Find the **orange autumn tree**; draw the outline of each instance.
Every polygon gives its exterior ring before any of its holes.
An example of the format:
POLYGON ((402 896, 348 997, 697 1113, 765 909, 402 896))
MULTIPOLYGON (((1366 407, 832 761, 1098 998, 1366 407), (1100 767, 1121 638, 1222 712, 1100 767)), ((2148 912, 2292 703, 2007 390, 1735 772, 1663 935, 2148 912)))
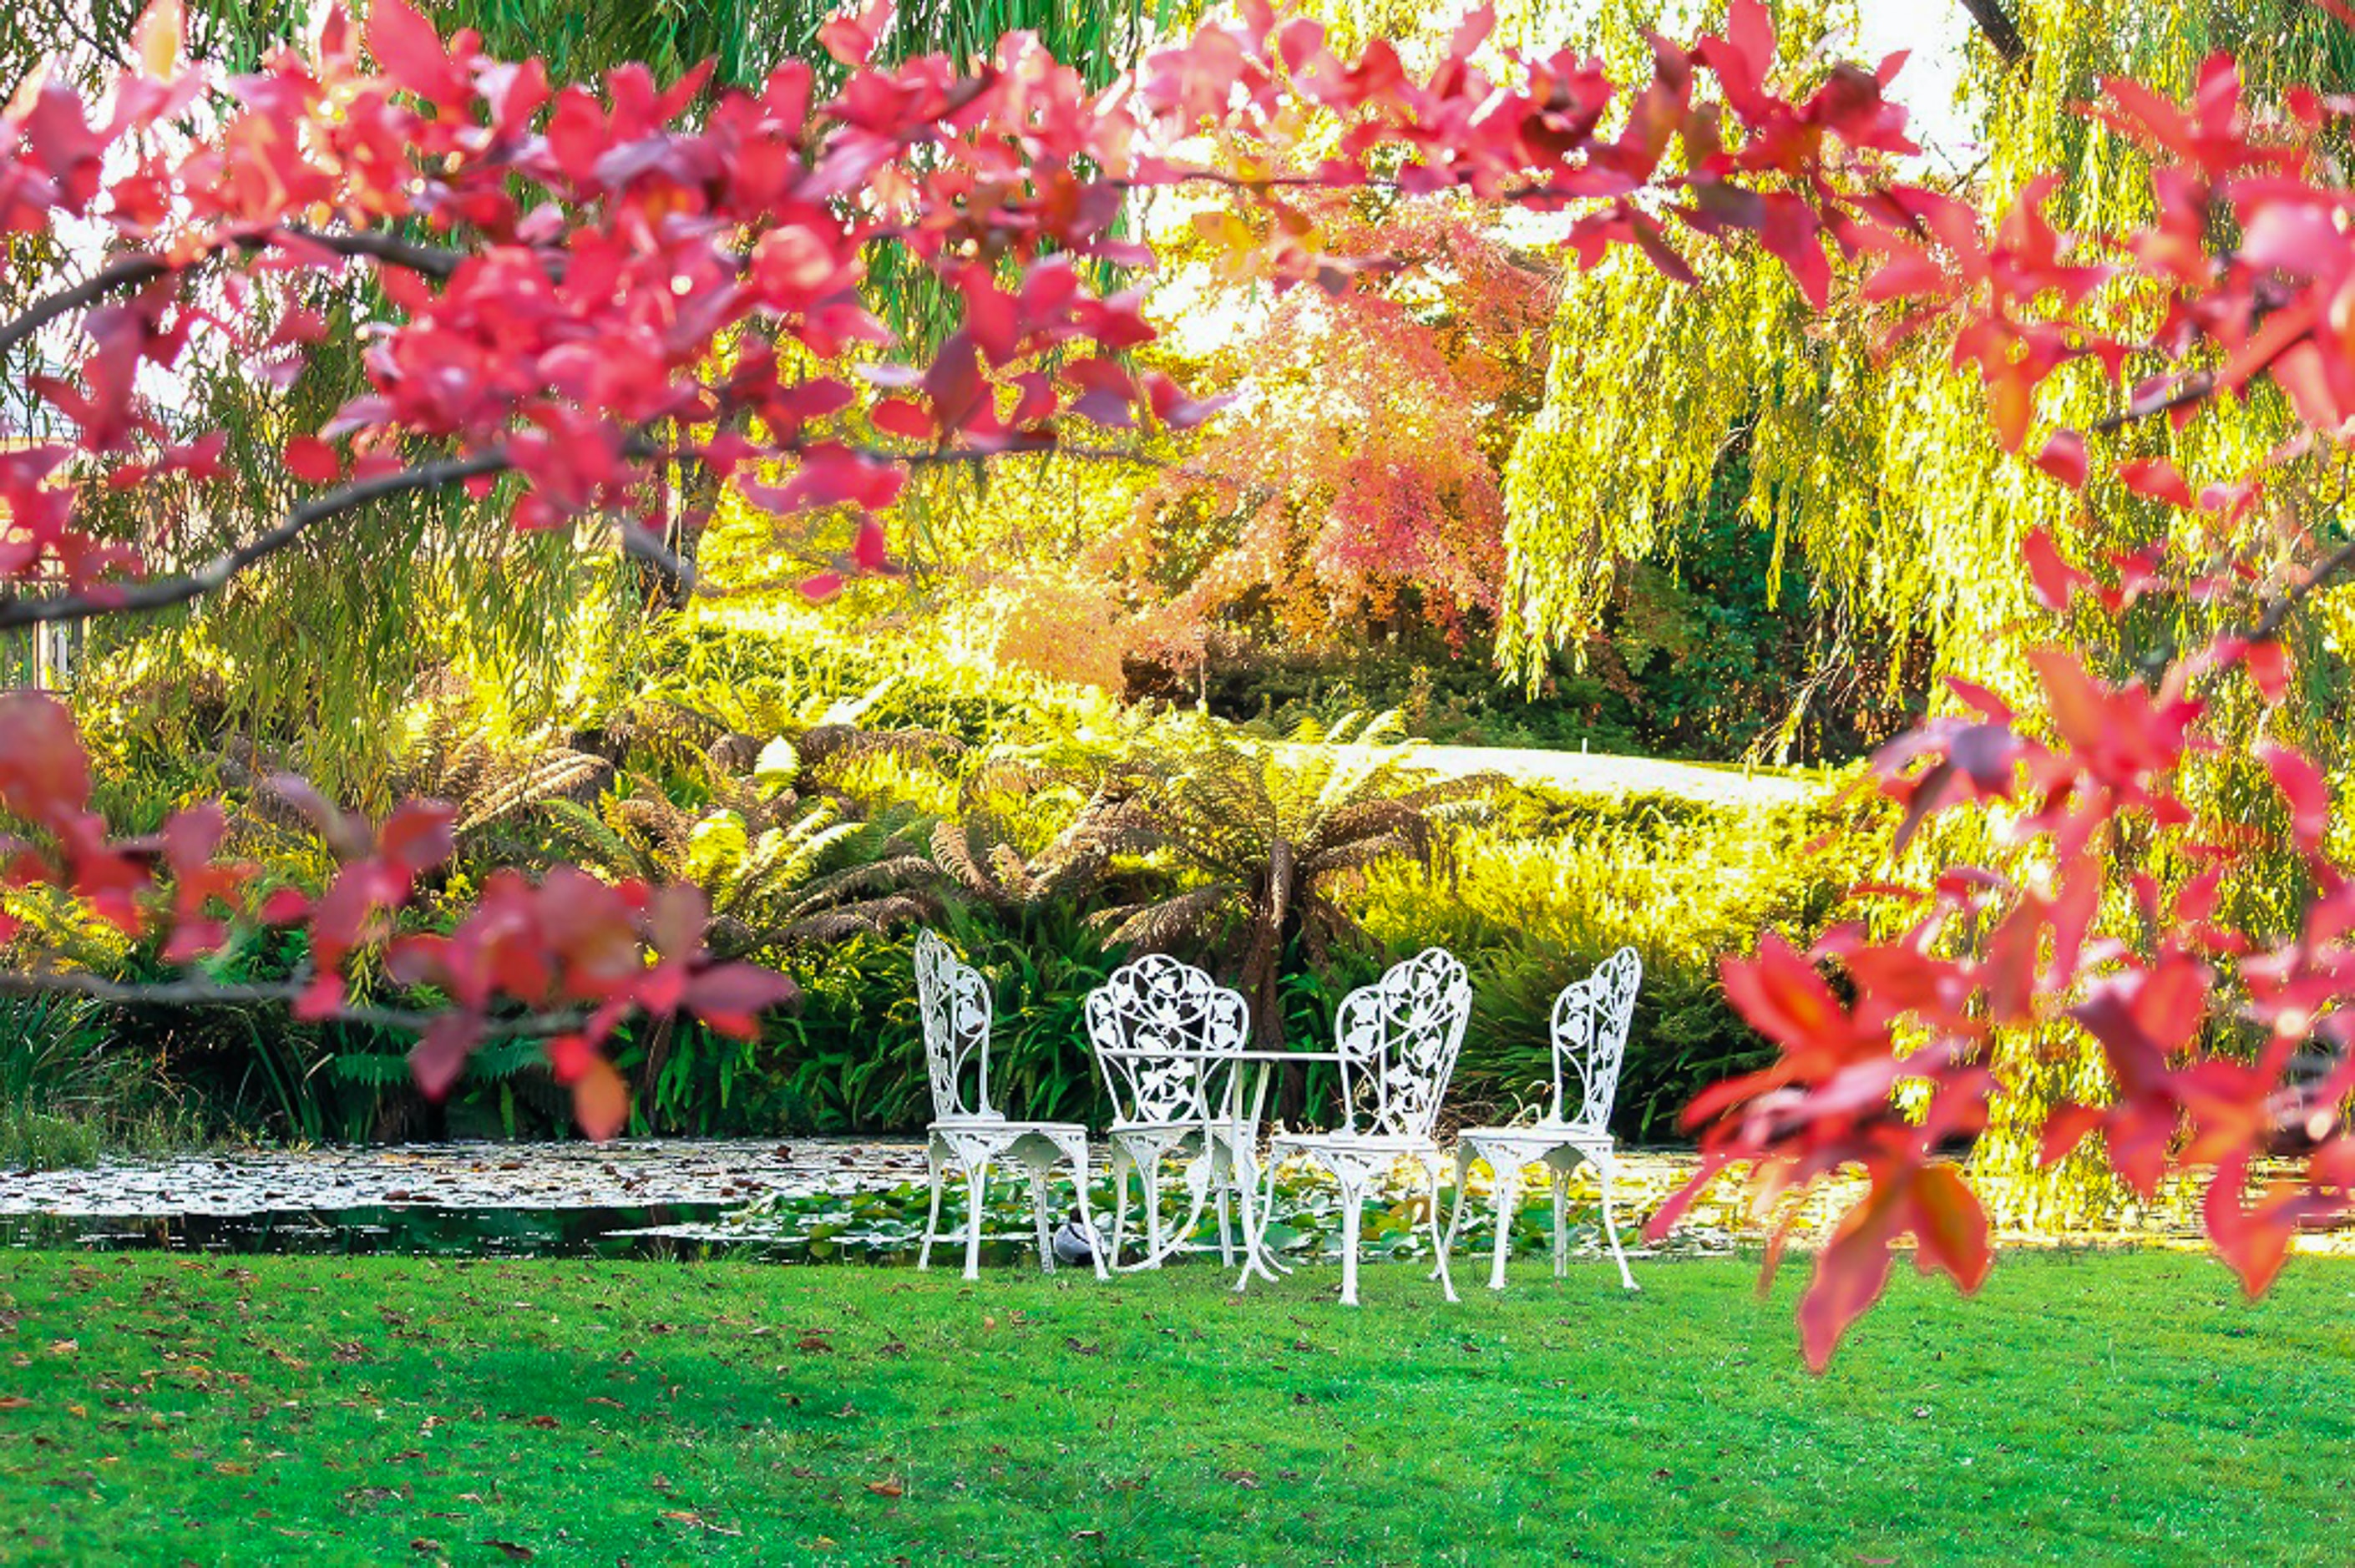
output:
POLYGON ((1225 387, 1226 404, 1137 503, 1133 522, 1099 549, 1138 607, 1136 644, 1175 664, 1195 663, 1214 626, 1309 641, 1432 625, 1460 648, 1495 610, 1504 565, 1501 469, 1517 426, 1539 403, 1557 270, 1547 260, 1499 238, 1497 203, 1337 194, 1298 204, 1327 247, 1373 260, 1337 291, 1300 288, 1270 296, 1250 270, 1261 239, 1218 213, 1188 260, 1211 277, 1171 313, 1181 329, 1194 312, 1225 323, 1227 338, 1190 382, 1225 387))

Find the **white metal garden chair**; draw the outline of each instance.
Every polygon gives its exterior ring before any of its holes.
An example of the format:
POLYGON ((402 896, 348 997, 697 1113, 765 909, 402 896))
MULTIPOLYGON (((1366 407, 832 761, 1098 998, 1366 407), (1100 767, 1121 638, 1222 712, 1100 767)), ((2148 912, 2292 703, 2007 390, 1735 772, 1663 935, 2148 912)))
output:
POLYGON ((944 940, 928 928, 918 935, 915 954, 917 989, 934 1118, 926 1129, 931 1202, 918 1267, 926 1269, 938 1230, 948 1167, 954 1165, 965 1182, 968 1204, 964 1277, 977 1278, 987 1172, 992 1164, 1011 1159, 1024 1167, 1029 1179, 1041 1266, 1051 1273, 1055 1266, 1049 1214, 1049 1179, 1057 1166, 1067 1163, 1072 1168, 1078 1220, 1088 1237, 1097 1277, 1106 1277, 1103 1256, 1087 1206, 1088 1155, 1086 1129, 1076 1123, 1010 1120, 988 1103, 987 1077, 992 1004, 988 985, 977 972, 959 960, 944 940))
POLYGON ((1557 998, 1551 1015, 1552 1097, 1545 1116, 1532 1126, 1469 1128, 1459 1132, 1456 1157, 1457 1197, 1446 1240, 1452 1247, 1465 1210, 1465 1179, 1475 1162, 1485 1160, 1491 1167, 1497 1229, 1489 1285, 1503 1289, 1516 1198, 1524 1168, 1541 1163, 1547 1167, 1553 1196, 1554 1277, 1563 1277, 1567 1264, 1566 1199, 1569 1177, 1582 1158, 1596 1168, 1605 1231, 1625 1289, 1636 1289, 1616 1234, 1612 1189, 1617 1171, 1615 1147, 1608 1128, 1641 975, 1641 959, 1632 948, 1621 948, 1588 976, 1567 986, 1557 998), (1574 1114, 1564 1115, 1573 1087, 1578 1097, 1574 1114))
POLYGON ((1241 1291, 1263 1256, 1276 1167, 1287 1157, 1305 1157, 1329 1172, 1339 1185, 1343 1223, 1343 1304, 1358 1305, 1357 1275, 1363 1205, 1373 1185, 1402 1160, 1412 1160, 1423 1171, 1439 1280, 1448 1301, 1456 1299, 1440 1233, 1438 1190, 1444 1157, 1434 1131, 1441 1104, 1463 1041, 1470 1009, 1471 987, 1463 963, 1435 947, 1391 968, 1377 982, 1348 993, 1337 1010, 1336 1033, 1345 1123, 1330 1132, 1279 1132, 1271 1139, 1268 1186, 1260 1204, 1250 1256, 1235 1287, 1241 1291))
POLYGON ((1114 1111, 1108 1137, 1114 1203, 1111 1245, 1115 1267, 1125 1234, 1130 1173, 1140 1176, 1145 1202, 1146 1250, 1135 1268, 1156 1266, 1189 1237, 1215 1195, 1222 1262, 1234 1261, 1231 1196, 1243 1191, 1249 1225, 1247 1130, 1238 1121, 1236 1065, 1250 1029, 1245 1000, 1199 969, 1167 955, 1152 953, 1116 969, 1085 1001, 1084 1020, 1114 1111), (1173 1156, 1185 1160, 1191 1208, 1166 1246, 1159 1197, 1162 1163, 1173 1156))

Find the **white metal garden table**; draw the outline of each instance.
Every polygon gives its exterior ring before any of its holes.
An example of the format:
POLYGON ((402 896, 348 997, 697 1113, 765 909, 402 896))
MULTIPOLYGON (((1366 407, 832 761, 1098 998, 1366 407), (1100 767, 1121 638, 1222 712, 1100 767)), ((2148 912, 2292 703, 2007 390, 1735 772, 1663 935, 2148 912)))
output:
MULTIPOLYGON (((1231 1106, 1241 1084, 1243 1066, 1248 1064, 1252 1080, 1248 1113, 1229 1118, 1238 1131, 1234 1142, 1242 1166, 1241 1187, 1243 1209, 1244 1253, 1238 1287, 1254 1272, 1273 1282, 1288 1269, 1261 1245, 1262 1228, 1252 1207, 1261 1179, 1257 1169, 1265 1104, 1277 1065, 1340 1064, 1339 1051, 1246 1049, 1231 1054, 1237 1065, 1237 1076, 1231 1087, 1231 1106)), ((1268 1184, 1263 1201, 1272 1204, 1273 1167, 1271 1160, 1267 1175, 1268 1184)))

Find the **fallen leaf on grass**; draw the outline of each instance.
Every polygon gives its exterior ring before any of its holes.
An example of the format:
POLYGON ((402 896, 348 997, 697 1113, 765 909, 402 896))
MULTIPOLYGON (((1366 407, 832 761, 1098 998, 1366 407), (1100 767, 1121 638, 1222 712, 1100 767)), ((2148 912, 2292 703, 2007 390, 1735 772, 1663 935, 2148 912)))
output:
POLYGON ((1075 1541, 1086 1541, 1101 1542, 1105 1539, 1104 1531, 1100 1529, 1086 1529, 1072 1531, 1071 1538, 1075 1541))
POLYGON ((537 1555, 533 1550, 515 1542, 496 1538, 487 1538, 478 1543, 496 1549, 511 1561, 520 1562, 533 1559, 537 1555))
POLYGON ((1237 1469, 1220 1472, 1220 1478, 1244 1489, 1258 1489, 1261 1485, 1260 1479, 1254 1472, 1245 1469, 1237 1469))
POLYGON ((0 1411, 15 1411, 32 1407, 36 1402, 22 1395, 9 1394, 0 1396, 0 1411))
POLYGON ((879 1481, 866 1483, 866 1489, 878 1496, 895 1499, 904 1496, 904 1487, 897 1477, 879 1481))

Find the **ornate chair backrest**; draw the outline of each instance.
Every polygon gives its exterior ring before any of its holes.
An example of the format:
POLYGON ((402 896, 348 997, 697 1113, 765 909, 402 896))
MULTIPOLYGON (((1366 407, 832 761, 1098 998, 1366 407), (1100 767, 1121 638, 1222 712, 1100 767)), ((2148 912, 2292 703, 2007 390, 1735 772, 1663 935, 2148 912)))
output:
POLYGON ((987 1062, 993 1001, 982 975, 960 960, 947 943, 932 930, 920 932, 914 953, 919 1005, 934 1116, 939 1119, 995 1117, 987 1097, 987 1062))
POLYGON ((1463 1040, 1470 1011, 1471 989, 1464 964, 1444 949, 1433 948, 1392 967, 1376 982, 1348 993, 1338 1006, 1336 1027, 1346 1114, 1351 1128, 1376 1135, 1430 1139, 1463 1040))
POLYGON ((1149 954, 1122 966, 1089 994, 1083 1009, 1086 1025, 1118 1122, 1139 1124, 1205 1124, 1212 1114, 1212 1084, 1220 1065, 1227 1067, 1226 1090, 1232 1090, 1235 1056, 1245 1045, 1249 1026, 1248 1007, 1239 992, 1219 986, 1207 972, 1166 954, 1149 954))
POLYGON ((1554 1003, 1550 1030, 1554 1069, 1553 1119, 1559 1123, 1596 1134, 1606 1130, 1622 1067, 1642 969, 1640 956, 1630 947, 1622 947, 1585 978, 1566 987, 1554 1003), (1574 1086, 1578 1095, 1577 1109, 1571 1114, 1569 1094, 1574 1086))

